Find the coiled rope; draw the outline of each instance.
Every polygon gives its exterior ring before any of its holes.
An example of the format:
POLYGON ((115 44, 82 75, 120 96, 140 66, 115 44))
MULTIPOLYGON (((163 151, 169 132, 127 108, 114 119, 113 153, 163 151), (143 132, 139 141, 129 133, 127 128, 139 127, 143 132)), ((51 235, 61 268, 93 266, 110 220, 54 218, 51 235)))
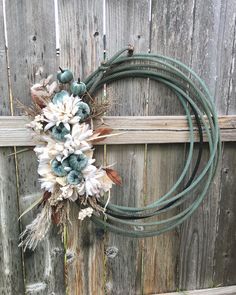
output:
MULTIPOLYGON (((188 153, 184 167, 181 174, 171 189, 162 196, 157 198, 155 202, 139 208, 122 206, 109 203, 106 208, 105 218, 94 214, 91 218, 96 224, 103 228, 125 236, 136 237, 146 237, 158 235, 174 228, 179 225, 189 217, 198 207, 206 195, 210 185, 214 177, 221 152, 220 136, 217 115, 213 101, 208 89, 203 81, 188 67, 182 63, 174 59, 156 54, 133 54, 133 48, 129 46, 116 53, 110 60, 103 64, 84 81, 86 83, 88 92, 92 95, 96 93, 104 84, 108 84, 121 79, 138 77, 151 79, 164 84, 176 95, 186 113, 189 129, 189 137, 190 141, 188 153), (203 140, 203 132, 207 139, 206 144, 209 151, 207 160, 202 163, 203 140), (187 181, 186 180, 189 171, 193 160, 193 151, 197 146, 198 152, 197 159, 194 164, 191 175, 187 181), (193 119, 195 119, 197 127, 199 140, 195 143, 193 119), (153 216, 158 216, 153 222, 153 216), (127 51, 127 56, 122 54, 127 51), (202 167, 199 172, 200 163, 202 167), (182 191, 179 187, 183 187, 182 191)), ((107 201, 100 200, 100 205, 104 207, 107 201)))

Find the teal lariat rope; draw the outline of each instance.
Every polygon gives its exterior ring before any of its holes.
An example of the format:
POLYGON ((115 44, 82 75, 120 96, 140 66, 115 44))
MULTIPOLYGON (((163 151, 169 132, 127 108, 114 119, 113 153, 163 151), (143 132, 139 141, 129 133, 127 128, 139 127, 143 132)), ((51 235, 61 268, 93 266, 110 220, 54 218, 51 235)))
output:
MULTIPOLYGON (((158 235, 174 228, 179 225, 191 215, 198 207, 204 198, 214 177, 221 152, 220 136, 217 115, 213 101, 208 89, 203 81, 188 67, 182 63, 174 59, 160 55, 154 54, 133 54, 133 48, 129 46, 116 53, 110 60, 103 64, 84 81, 87 86, 87 89, 91 96, 98 91, 104 84, 108 84, 118 80, 132 77, 149 78, 165 85, 175 93, 185 111, 190 131, 189 134, 190 141, 188 155, 182 172, 177 181, 169 191, 154 202, 146 206, 137 208, 131 207, 121 206, 109 203, 107 207, 105 216, 93 214, 91 218, 93 222, 103 228, 125 236, 136 237, 146 237, 158 235), (198 156, 192 173, 186 184, 182 185, 183 191, 178 191, 179 186, 184 183, 191 165, 194 148, 196 148, 196 143, 194 137, 193 117, 195 118, 199 135, 198 148, 198 156), (203 140, 203 131, 207 138, 207 146, 209 149, 209 154, 208 159, 204 161, 203 167, 199 173, 199 168, 202 158, 203 140), (145 220, 157 215, 159 220, 145 222, 145 220), (172 211, 171 217, 163 218, 164 213, 172 211), (122 55, 125 51, 129 52, 127 56, 122 55)), ((103 208, 106 202, 100 199, 100 204, 103 208)))

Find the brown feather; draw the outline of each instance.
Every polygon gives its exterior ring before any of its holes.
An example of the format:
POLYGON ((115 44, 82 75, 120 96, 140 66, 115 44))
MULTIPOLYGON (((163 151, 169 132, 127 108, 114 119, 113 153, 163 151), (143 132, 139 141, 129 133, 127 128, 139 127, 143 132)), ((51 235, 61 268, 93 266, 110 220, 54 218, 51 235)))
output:
POLYGON ((92 143, 96 143, 104 140, 107 137, 99 138, 95 138, 97 137, 107 135, 111 133, 112 133, 113 129, 111 128, 106 127, 102 127, 97 129, 96 128, 94 135, 93 133, 94 140, 93 138, 92 143))
POLYGON ((114 170, 109 168, 104 168, 105 172, 106 170, 107 175, 114 183, 118 185, 122 185, 122 180, 120 176, 117 171, 114 170))

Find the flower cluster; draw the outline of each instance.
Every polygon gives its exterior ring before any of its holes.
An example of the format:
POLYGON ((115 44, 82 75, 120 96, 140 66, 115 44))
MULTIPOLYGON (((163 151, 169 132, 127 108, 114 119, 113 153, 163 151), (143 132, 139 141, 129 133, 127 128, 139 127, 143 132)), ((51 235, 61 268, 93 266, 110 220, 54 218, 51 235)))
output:
POLYGON ((54 195, 54 201, 61 201, 64 199, 69 199, 75 202, 81 196, 91 197, 92 196, 99 197, 109 190, 113 184, 112 180, 108 177, 105 170, 94 165, 95 159, 93 159, 93 148, 91 143, 93 136, 93 131, 88 124, 83 121, 89 117, 90 112, 90 108, 88 104, 82 101, 81 97, 70 95, 67 91, 63 90, 54 95, 52 99, 42 110, 42 114, 36 116, 34 120, 30 123, 30 127, 36 131, 40 131, 40 138, 42 143, 37 145, 34 150, 38 158, 39 163, 38 168, 38 173, 40 176, 41 188, 49 192, 54 195))
MULTIPOLYGON (((60 83, 54 82, 49 86, 50 77, 40 83, 34 85, 31 89, 32 98, 39 110, 34 119, 28 126, 34 131, 38 142, 34 150, 38 159, 38 173, 40 176, 41 187, 44 191, 44 196, 42 202, 44 208, 51 208, 52 216, 52 220, 56 215, 57 224, 65 224, 63 209, 64 204, 76 201, 80 208, 78 219, 83 220, 86 216, 91 217, 94 211, 98 211, 99 206, 96 200, 108 192, 116 181, 111 176, 110 169, 96 166, 93 156, 93 141, 103 140, 112 130, 108 128, 101 128, 97 130, 92 130, 91 125, 91 108, 88 101, 84 102, 83 98, 86 91, 86 85, 82 82, 72 82, 73 76, 69 70, 61 70, 57 77, 60 83), (69 84, 70 88, 62 89, 62 84, 69 84)), ((40 224, 36 223, 26 228, 32 236, 27 238, 27 245, 37 245, 37 232, 40 224)), ((50 214, 44 212, 44 217, 50 214)), ((39 216, 37 220, 43 220, 39 216)), ((27 235, 24 232, 22 236, 27 235)), ((45 235, 39 234, 40 237, 45 235)))

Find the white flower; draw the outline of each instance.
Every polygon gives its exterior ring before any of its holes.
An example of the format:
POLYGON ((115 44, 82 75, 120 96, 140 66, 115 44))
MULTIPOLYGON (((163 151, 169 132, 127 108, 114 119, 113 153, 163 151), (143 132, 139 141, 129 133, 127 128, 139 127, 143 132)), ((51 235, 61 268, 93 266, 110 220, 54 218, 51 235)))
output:
POLYGON ((78 218, 79 220, 83 220, 87 217, 91 218, 90 217, 92 216, 93 212, 93 208, 89 207, 88 207, 84 209, 81 209, 79 212, 78 218))
POLYGON ((104 173, 104 175, 100 178, 99 179, 99 180, 101 184, 100 192, 100 196, 103 196, 105 192, 107 192, 111 189, 113 184, 114 184, 110 178, 108 177, 106 173, 104 173))
POLYGON ((109 179, 107 176, 105 171, 97 168, 89 162, 89 164, 82 172, 84 179, 81 183, 77 185, 77 190, 80 196, 86 194, 86 197, 90 196, 94 196, 98 197, 101 196, 110 189, 113 183, 109 179))
POLYGON ((72 201, 76 201, 78 197, 78 194, 77 194, 74 186, 72 185, 67 185, 65 186, 60 188, 61 192, 61 195, 60 193, 59 198, 64 199, 70 199, 72 201))
POLYGON ((76 123, 78 124, 74 124, 72 128, 71 134, 69 134, 65 135, 66 140, 65 145, 65 147, 72 151, 74 154, 79 148, 81 151, 85 151, 91 148, 91 144, 90 144, 85 140, 87 140, 92 136, 93 132, 93 131, 88 124, 82 123, 84 124, 80 124, 76 123))
POLYGON ((33 121, 32 121, 28 124, 26 126, 33 129, 35 131, 39 131, 43 130, 43 126, 42 121, 43 123, 44 119, 43 115, 38 115, 36 116, 35 117, 33 121))
POLYGON ((69 130, 70 130, 70 124, 72 125, 79 122, 80 118, 79 116, 75 116, 78 110, 78 102, 81 100, 77 97, 69 96, 64 96, 62 102, 58 102, 56 105, 51 102, 43 109, 44 119, 47 123, 47 124, 44 129, 46 131, 55 125, 57 126, 61 123, 63 123, 65 127, 69 130))

